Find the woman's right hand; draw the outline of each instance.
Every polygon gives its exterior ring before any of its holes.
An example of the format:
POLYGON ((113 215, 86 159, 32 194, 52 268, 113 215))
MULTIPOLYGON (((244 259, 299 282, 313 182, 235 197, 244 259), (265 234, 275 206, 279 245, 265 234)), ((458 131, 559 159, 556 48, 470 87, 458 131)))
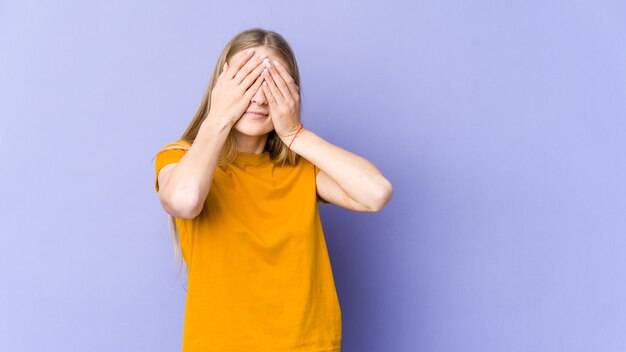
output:
POLYGON ((247 109, 253 96, 258 90, 264 79, 261 73, 265 67, 263 64, 263 57, 257 56, 253 58, 254 52, 243 51, 234 55, 230 65, 226 62, 211 93, 211 104, 209 114, 210 118, 216 119, 218 123, 232 127, 241 117, 247 109))

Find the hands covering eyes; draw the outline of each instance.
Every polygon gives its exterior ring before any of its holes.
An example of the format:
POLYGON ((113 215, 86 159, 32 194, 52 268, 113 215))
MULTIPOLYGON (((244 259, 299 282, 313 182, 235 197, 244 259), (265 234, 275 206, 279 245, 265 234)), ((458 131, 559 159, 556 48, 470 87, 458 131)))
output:
POLYGON ((269 104, 270 113, 276 133, 286 145, 291 138, 299 129, 301 124, 300 117, 300 103, 299 88, 295 83, 294 79, 290 76, 285 67, 277 61, 271 64, 269 59, 265 59, 266 70, 263 73, 265 80, 262 87, 269 104))
POLYGON ((247 109, 252 98, 261 86, 268 102, 269 108, 269 115, 272 120, 277 135, 285 142, 297 132, 301 125, 300 116, 300 103, 299 88, 284 66, 277 61, 272 64, 269 58, 259 55, 254 57, 254 48, 236 54, 231 61, 230 65, 226 62, 211 93, 210 117, 223 126, 233 127, 247 109))
POLYGON ((221 126, 233 127, 246 110, 250 101, 263 82, 263 77, 261 74, 264 68, 262 57, 258 56, 253 58, 254 50, 250 49, 236 54, 231 61, 231 65, 225 62, 222 72, 221 72, 211 93, 211 105, 209 114, 211 119, 213 119, 221 126))

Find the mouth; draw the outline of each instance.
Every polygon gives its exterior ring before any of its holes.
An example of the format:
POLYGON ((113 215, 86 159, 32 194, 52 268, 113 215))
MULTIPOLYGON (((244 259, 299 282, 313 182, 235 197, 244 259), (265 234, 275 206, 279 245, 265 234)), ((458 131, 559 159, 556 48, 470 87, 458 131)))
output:
POLYGON ((246 111, 245 114, 246 115, 250 118, 255 119, 264 119, 268 117, 270 115, 262 113, 251 111, 246 111))

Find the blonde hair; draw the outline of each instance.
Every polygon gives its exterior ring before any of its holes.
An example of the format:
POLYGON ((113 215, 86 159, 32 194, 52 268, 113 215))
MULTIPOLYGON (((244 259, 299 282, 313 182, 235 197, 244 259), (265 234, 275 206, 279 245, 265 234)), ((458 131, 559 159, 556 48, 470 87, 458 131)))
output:
MULTIPOLYGON (((229 62, 234 55, 251 47, 263 46, 284 60, 287 70, 292 73, 292 77, 299 88, 299 94, 302 94, 299 72, 294 53, 285 39, 277 33, 257 27, 240 32, 229 41, 222 51, 216 63, 208 85, 201 100, 199 107, 187 128, 180 139, 189 144, 169 144, 158 151, 155 156, 166 150, 177 149, 187 150, 194 141, 201 125, 210 110, 211 102, 211 94, 217 79, 222 71, 225 62, 229 62)), ((283 166, 286 161, 293 166, 297 163, 299 155, 288 148, 278 136, 273 129, 268 135, 265 148, 269 152, 271 161, 276 164, 281 163, 283 166)), ((237 158, 237 153, 234 134, 231 130, 219 155, 218 167, 223 167, 237 158)), ((179 275, 183 265, 182 254, 180 247, 180 238, 175 218, 168 214, 168 227, 173 241, 175 258, 179 266, 179 275)), ((299 102, 302 106, 302 98, 299 102)))

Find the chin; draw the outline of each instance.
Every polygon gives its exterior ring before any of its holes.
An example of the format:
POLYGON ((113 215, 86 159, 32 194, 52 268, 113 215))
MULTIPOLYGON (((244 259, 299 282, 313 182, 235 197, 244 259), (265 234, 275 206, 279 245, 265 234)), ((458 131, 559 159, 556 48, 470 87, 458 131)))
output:
POLYGON ((273 124, 269 123, 270 124, 256 121, 243 120, 247 118, 244 116, 238 120, 238 122, 232 127, 239 133, 251 136, 260 136, 268 133, 274 130, 273 124))

